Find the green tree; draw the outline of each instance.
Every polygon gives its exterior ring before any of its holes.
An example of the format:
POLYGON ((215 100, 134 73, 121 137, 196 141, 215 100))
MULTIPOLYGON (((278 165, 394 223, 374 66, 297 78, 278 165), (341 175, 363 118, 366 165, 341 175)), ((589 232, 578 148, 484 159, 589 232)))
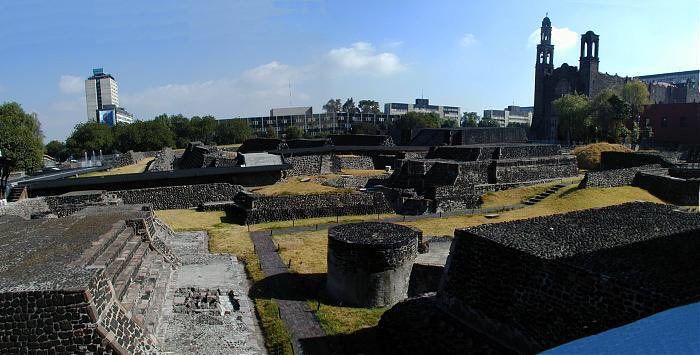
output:
POLYGON ((370 113, 375 114, 380 113, 379 104, 377 101, 371 100, 360 100, 358 104, 359 110, 363 113, 370 113))
POLYGON ((65 143, 57 140, 53 140, 47 143, 45 148, 46 154, 52 157, 60 162, 64 161, 68 158, 70 154, 67 149, 65 143))
POLYGON ((567 94, 553 101, 552 105, 559 118, 559 136, 569 142, 574 141, 590 141, 588 136, 593 124, 590 113, 590 105, 588 97, 585 95, 574 94, 570 95, 567 94))
POLYGON ((458 127, 457 120, 455 119, 443 119, 442 123, 441 124, 441 128, 454 128, 458 127))
POLYGON ((356 113, 358 110, 353 99, 354 98, 348 98, 344 104, 342 106, 342 111, 348 113, 353 114, 351 113, 356 113))
POLYGON ((219 144, 230 144, 241 143, 253 136, 253 131, 246 120, 240 119, 233 119, 220 122, 219 123, 216 128, 216 142, 219 144))
POLYGON ((323 107, 326 113, 335 113, 340 112, 342 107, 341 100, 339 99, 330 99, 323 107))
POLYGON ((641 81, 636 79, 625 83, 622 89, 621 94, 621 99, 630 105, 630 113, 633 120, 637 121, 645 106, 651 103, 650 96, 647 85, 641 81))
POLYGON ((516 127, 529 128, 530 126, 529 124, 525 123, 513 122, 509 122, 509 123, 507 127, 516 127))
POLYGON ((370 123, 366 122, 360 122, 358 123, 353 123, 351 129, 351 134, 366 134, 375 135, 379 133, 379 131, 376 126, 370 123))
POLYGON ((463 114, 461 120, 461 126, 464 127, 477 127, 480 118, 476 112, 463 112, 463 114))
POLYGON ((499 125, 497 121, 492 119, 484 118, 478 122, 478 127, 499 127, 499 125))
POLYGON ((214 141, 215 133, 217 124, 216 119, 212 116, 205 116, 201 117, 195 116, 190 119, 189 126, 189 137, 191 140, 200 141, 206 144, 212 144, 214 141))
POLYGON ((74 155, 79 156, 85 151, 99 151, 101 148, 103 152, 108 153, 112 152, 114 148, 114 137, 113 130, 108 126, 104 124, 96 122, 84 122, 76 125, 71 135, 67 138, 66 143, 67 149, 74 155))
POLYGON ((3 155, 15 160, 16 168, 31 173, 42 167, 43 161, 44 148, 43 141, 43 136, 40 123, 36 114, 27 114, 17 102, 6 102, 0 106, 0 150, 3 155))
POLYGON ((277 131, 274 126, 270 125, 268 125, 266 129, 266 137, 269 138, 278 138, 278 134, 277 131))
POLYGON ((301 127, 294 125, 287 127, 284 132, 285 132, 285 138, 288 139, 297 139, 302 137, 304 133, 301 127))
POLYGON ((435 113, 409 112, 406 114, 401 116, 399 120, 395 121, 394 126, 400 129, 429 128, 437 128, 441 127, 443 120, 435 113))

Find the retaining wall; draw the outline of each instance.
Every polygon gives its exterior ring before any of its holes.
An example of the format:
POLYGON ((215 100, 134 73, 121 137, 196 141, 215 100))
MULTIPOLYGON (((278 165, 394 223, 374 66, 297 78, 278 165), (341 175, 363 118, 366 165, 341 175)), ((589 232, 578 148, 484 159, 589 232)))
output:
POLYGON ((382 193, 377 192, 369 193, 356 192, 358 193, 346 193, 270 196, 252 195, 241 200, 241 194, 236 200, 238 204, 226 207, 226 214, 241 224, 253 224, 274 221, 321 217, 351 215, 364 215, 393 212, 382 193))
POLYGON ((195 207, 206 202, 225 201, 232 201, 236 195, 243 189, 241 186, 224 183, 205 184, 176 186, 168 186, 152 188, 112 191, 116 196, 122 199, 125 204, 152 204, 154 209, 158 210, 169 209, 179 209, 195 207))
POLYGON ((660 165, 657 164, 653 165, 648 165, 639 167, 619 169, 615 169, 595 171, 587 171, 584 178, 579 184, 579 188, 596 187, 616 187, 630 185, 634 184, 635 177, 639 171, 655 169, 661 169, 660 165))
POLYGON ((700 184, 700 179, 685 179, 669 176, 666 170, 659 170, 657 171, 640 171, 635 177, 634 185, 644 189, 662 200, 678 205, 687 206, 696 206, 699 204, 700 184))

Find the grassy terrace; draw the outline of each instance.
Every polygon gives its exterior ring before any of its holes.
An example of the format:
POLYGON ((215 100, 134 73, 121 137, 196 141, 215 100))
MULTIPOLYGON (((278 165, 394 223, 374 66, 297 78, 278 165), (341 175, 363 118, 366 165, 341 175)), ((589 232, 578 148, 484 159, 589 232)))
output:
MULTIPOLYGON (((252 191, 262 195, 276 196, 283 195, 299 195, 308 194, 331 193, 349 193, 357 190, 350 188, 339 188, 323 185, 322 181, 329 179, 338 178, 340 174, 327 174, 315 176, 301 176, 291 177, 284 181, 276 184, 250 189, 252 191)), ((356 176, 377 176, 385 174, 383 170, 354 170, 343 170, 341 174, 356 176)))
POLYGON ((77 176, 80 178, 86 177, 107 176, 125 174, 140 173, 145 172, 148 165, 155 157, 150 157, 142 160, 135 164, 125 166, 113 169, 92 172, 84 174, 77 176))
MULTIPOLYGON (((376 325, 386 308, 368 309, 335 306, 323 298, 323 276, 326 272, 327 230, 323 229, 318 231, 274 235, 273 240, 279 247, 279 254, 285 262, 289 262, 292 271, 314 283, 308 297, 309 307, 314 310, 327 335, 352 333, 360 329, 376 325)), ((599 188, 577 189, 578 179, 568 180, 569 185, 534 206, 503 212, 496 218, 488 219, 481 215, 469 216, 453 216, 441 218, 429 218, 401 223, 419 228, 427 235, 453 235, 454 229, 482 224, 515 220, 560 213, 583 209, 601 207, 639 200, 661 203, 661 201, 644 190, 633 187, 599 188)), ((245 263, 247 271, 254 283, 266 278, 261 271, 246 227, 227 223, 223 212, 197 212, 193 210, 156 211, 158 216, 176 230, 206 230, 209 234, 209 248, 212 253, 232 253, 245 263)), ((253 297, 268 348, 291 354, 288 333, 278 316, 276 303, 270 299, 253 297)), ((491 193, 484 196, 484 206, 489 207, 512 204, 545 190, 555 183, 549 183, 491 193)), ((251 225, 251 231, 292 227, 292 220, 251 225)), ((335 223, 336 217, 326 217, 294 221, 296 226, 335 223)), ((340 223, 376 220, 378 215, 364 216, 344 216, 337 218, 340 223)), ((379 218, 393 216, 387 214, 379 218)))

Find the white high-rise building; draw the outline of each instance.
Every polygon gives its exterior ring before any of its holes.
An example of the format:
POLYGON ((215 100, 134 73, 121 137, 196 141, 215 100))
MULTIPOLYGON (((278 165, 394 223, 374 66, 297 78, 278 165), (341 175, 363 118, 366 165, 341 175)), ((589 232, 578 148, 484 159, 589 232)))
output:
POLYGON ((116 81, 112 75, 104 73, 103 68, 97 68, 93 70, 93 75, 85 81, 87 113, 88 121, 101 122, 113 125, 119 122, 132 123, 133 117, 129 114, 123 108, 119 107, 118 86, 116 81))

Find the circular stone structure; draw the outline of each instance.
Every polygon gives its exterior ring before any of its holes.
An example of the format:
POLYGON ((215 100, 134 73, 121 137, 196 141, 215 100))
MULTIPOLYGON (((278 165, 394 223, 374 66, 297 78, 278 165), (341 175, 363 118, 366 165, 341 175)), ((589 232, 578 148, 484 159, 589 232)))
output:
POLYGON ((330 228, 328 234, 328 269, 326 289, 329 295, 337 302, 343 305, 366 307, 381 307, 395 304, 407 297, 412 266, 418 253, 418 245, 423 233, 417 229, 392 223, 378 222, 360 222, 340 225, 330 228))

